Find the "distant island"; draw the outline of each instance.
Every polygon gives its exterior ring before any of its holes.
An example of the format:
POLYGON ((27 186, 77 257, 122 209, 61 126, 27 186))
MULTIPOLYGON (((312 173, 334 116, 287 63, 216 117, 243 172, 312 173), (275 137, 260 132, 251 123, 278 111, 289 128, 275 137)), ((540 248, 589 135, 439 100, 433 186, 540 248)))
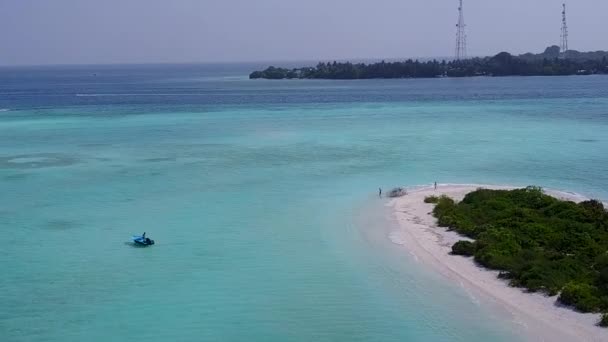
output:
POLYGON ((507 52, 502 52, 492 57, 474 58, 464 60, 444 61, 433 60, 424 62, 410 59, 400 62, 354 63, 346 62, 320 63, 315 67, 306 67, 289 69, 271 66, 264 70, 251 72, 249 79, 375 79, 410 78, 468 77, 481 76, 556 76, 579 75, 608 74, 608 51, 582 52, 571 50, 562 55, 558 46, 551 46, 542 53, 538 54, 529 53, 517 56, 512 55, 507 52))

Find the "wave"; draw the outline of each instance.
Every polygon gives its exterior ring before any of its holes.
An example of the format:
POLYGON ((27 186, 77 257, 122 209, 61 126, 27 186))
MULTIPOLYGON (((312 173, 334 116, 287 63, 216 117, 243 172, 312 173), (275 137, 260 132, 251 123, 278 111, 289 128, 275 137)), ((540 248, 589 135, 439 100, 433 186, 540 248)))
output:
POLYGON ((109 97, 132 96, 236 96, 250 95, 246 93, 113 93, 84 94, 78 93, 73 96, 80 97, 109 97))
POLYGON ((127 96, 209 96, 209 94, 202 94, 182 93, 123 93, 113 94, 109 93, 103 94, 78 94, 78 93, 74 95, 77 97, 104 97, 127 96))
POLYGON ((0 112, 6 112, 10 111, 10 109, 4 108, 0 108, 0 112))

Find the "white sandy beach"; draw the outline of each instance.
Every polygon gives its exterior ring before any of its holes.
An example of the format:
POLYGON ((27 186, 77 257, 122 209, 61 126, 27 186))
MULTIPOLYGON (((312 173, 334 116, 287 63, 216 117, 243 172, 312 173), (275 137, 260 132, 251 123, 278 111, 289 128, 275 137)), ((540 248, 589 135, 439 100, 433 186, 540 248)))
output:
MULTIPOLYGON (((391 241, 404 247, 419 262, 432 267, 459 286, 462 286, 475 297, 481 297, 505 309, 525 336, 529 336, 531 341, 608 341, 608 330, 596 326, 600 316, 596 314, 583 314, 556 305, 556 297, 548 297, 538 294, 525 293, 521 289, 509 287, 506 282, 497 278, 498 272, 486 270, 476 265, 472 258, 450 255, 451 247, 456 241, 466 239, 453 232, 449 232, 445 228, 437 227, 435 218, 431 214, 434 205, 424 203, 424 198, 430 195, 447 195, 459 201, 468 193, 480 187, 491 189, 511 189, 513 187, 472 185, 439 185, 436 191, 433 187, 421 188, 409 192, 407 196, 391 200, 388 205, 392 206, 399 226, 389 234, 391 241)), ((586 198, 579 195, 555 191, 545 191, 550 195, 560 198, 580 202, 586 198)))

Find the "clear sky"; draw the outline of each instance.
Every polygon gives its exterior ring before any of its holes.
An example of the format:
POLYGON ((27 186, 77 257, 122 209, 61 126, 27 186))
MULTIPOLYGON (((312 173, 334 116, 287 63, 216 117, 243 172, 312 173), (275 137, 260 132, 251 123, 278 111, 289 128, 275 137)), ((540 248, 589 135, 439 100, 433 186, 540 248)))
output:
MULTIPOLYGON (((175 62, 214 62, 386 58, 452 56, 454 52, 458 0, 166 0, 0 0, 0 65, 29 64, 132 63, 175 62)), ((562 0, 465 0, 465 14, 470 55, 489 55, 505 50, 516 53, 541 51, 548 45, 559 44, 562 0)), ((570 0, 568 4, 568 18, 570 29, 570 48, 582 51, 608 49, 608 0, 570 0)))

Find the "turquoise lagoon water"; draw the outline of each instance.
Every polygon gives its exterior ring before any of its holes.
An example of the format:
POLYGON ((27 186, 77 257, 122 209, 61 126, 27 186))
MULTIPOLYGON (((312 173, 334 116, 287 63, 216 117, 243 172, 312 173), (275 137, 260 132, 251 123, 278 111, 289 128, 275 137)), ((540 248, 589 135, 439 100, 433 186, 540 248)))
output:
POLYGON ((337 81, 249 81, 244 76, 254 65, 166 65, 158 66, 97 66, 0 69, 0 104, 0 333, 3 341, 169 341, 513 341, 526 339, 506 316, 419 262, 388 240, 385 202, 376 198, 377 187, 447 183, 533 184, 608 199, 608 77, 595 77, 337 81), (150 249, 134 248, 126 243, 131 235, 145 231, 158 243, 150 249))

